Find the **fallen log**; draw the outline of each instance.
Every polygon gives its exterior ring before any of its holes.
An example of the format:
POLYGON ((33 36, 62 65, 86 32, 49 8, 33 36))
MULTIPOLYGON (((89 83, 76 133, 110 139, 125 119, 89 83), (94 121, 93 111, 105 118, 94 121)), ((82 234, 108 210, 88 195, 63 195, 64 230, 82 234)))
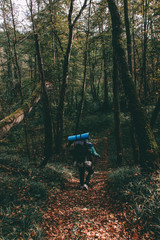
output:
POLYGON ((35 104, 39 102, 41 95, 41 84, 39 83, 35 89, 32 94, 23 104, 23 105, 14 112, 0 121, 0 138, 4 137, 9 131, 11 128, 18 124, 23 120, 25 115, 29 113, 33 108, 35 104))

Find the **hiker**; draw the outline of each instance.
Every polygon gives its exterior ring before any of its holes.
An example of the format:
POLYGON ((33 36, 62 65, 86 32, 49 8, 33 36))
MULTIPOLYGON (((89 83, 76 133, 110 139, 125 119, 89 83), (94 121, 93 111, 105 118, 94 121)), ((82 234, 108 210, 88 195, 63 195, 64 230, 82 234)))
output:
POLYGON ((96 151, 92 143, 88 141, 89 137, 89 133, 85 134, 75 135, 71 137, 68 137, 69 142, 70 141, 69 145, 72 145, 70 144, 74 143, 73 156, 74 166, 78 167, 80 179, 80 189, 84 190, 88 190, 89 183, 94 172, 93 167, 92 160, 92 156, 99 157, 101 156, 96 152, 96 151), (85 174, 86 170, 88 173, 86 177, 86 181, 84 178, 85 178, 85 174), (75 137, 75 139, 72 138, 75 137), (71 139, 73 140, 70 140, 71 139))

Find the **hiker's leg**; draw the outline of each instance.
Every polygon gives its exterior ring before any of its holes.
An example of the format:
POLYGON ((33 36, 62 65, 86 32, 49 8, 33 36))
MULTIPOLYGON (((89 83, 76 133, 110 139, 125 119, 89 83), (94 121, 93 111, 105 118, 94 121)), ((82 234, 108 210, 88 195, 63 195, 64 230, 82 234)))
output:
POLYGON ((92 169, 92 165, 91 167, 87 167, 86 169, 88 173, 86 179, 85 184, 88 185, 89 185, 89 183, 94 172, 93 167, 92 169))
POLYGON ((84 185, 84 181, 85 169, 84 167, 79 167, 79 171, 80 181, 80 185, 83 186, 84 185))

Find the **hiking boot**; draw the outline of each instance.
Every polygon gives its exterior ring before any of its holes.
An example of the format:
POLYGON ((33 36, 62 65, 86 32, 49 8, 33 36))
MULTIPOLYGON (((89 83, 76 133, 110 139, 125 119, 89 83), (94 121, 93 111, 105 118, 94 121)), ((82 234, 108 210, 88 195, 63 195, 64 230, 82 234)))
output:
POLYGON ((88 186, 89 185, 85 184, 84 183, 83 190, 88 190, 88 186))

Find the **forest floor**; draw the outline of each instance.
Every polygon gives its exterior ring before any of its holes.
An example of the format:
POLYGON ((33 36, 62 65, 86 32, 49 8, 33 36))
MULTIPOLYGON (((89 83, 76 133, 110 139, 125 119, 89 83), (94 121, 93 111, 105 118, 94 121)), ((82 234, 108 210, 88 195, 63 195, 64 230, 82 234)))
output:
POLYGON ((67 182, 64 189, 57 191, 56 196, 54 190, 50 190, 50 195, 47 210, 43 216, 43 223, 42 227, 44 231, 44 235, 43 239, 48 240, 57 239, 58 240, 66 239, 70 240, 74 239, 76 240, 80 239, 84 240, 101 239, 109 240, 132 239, 152 239, 152 237, 147 234, 143 235, 143 226, 131 224, 130 218, 133 218, 122 204, 114 203, 113 199, 111 198, 106 186, 106 182, 108 171, 108 161, 107 136, 104 141, 104 148, 103 154, 100 159, 96 160, 95 165, 95 172, 91 181, 88 191, 79 190, 79 182, 78 175, 67 182))

